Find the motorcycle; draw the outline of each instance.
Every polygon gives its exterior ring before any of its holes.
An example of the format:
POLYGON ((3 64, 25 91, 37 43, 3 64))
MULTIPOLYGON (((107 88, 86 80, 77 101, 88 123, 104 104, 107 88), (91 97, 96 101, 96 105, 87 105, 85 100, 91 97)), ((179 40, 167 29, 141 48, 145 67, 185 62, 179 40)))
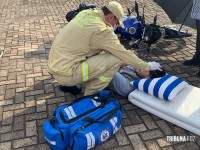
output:
MULTIPOLYGON (((121 39, 124 38, 132 41, 134 42, 130 45, 132 49, 133 48, 138 48, 141 42, 147 43, 148 47, 147 46, 147 51, 150 52, 150 48, 152 44, 154 44, 161 38, 180 38, 192 36, 192 34, 188 33, 189 32, 183 30, 179 30, 172 26, 159 26, 157 23, 157 15, 155 15, 153 19, 153 23, 149 24, 145 23, 145 19, 144 10, 145 6, 143 6, 143 12, 142 16, 140 16, 139 11, 139 7, 137 1, 135 1, 135 7, 132 12, 131 12, 129 8, 127 8, 128 15, 127 13, 127 15, 123 17, 122 21, 124 25, 124 28, 120 27, 116 27, 115 33, 119 35, 121 39), (131 15, 135 10, 136 16, 131 16, 131 15)), ((66 15, 66 19, 69 23, 80 11, 87 9, 95 9, 97 5, 93 4, 80 4, 78 8, 67 13, 66 15)))
POLYGON ((177 29, 173 26, 166 26, 168 25, 163 26, 159 26, 157 23, 157 15, 153 17, 153 22, 154 23, 150 24, 145 23, 145 19, 144 10, 145 6, 143 6, 143 13, 141 17, 139 13, 138 4, 136 0, 135 2, 135 9, 131 12, 129 8, 127 8, 128 15, 123 17, 123 19, 122 20, 125 27, 125 28, 118 27, 116 28, 115 33, 120 35, 121 38, 125 38, 125 39, 134 41, 131 45, 132 48, 138 48, 141 42, 147 43, 148 44, 147 51, 150 52, 150 48, 152 44, 156 43, 160 38, 178 38, 189 37, 193 35, 187 32, 188 31, 180 30, 177 29), (131 13, 135 11, 136 12, 136 16, 131 16, 131 13))

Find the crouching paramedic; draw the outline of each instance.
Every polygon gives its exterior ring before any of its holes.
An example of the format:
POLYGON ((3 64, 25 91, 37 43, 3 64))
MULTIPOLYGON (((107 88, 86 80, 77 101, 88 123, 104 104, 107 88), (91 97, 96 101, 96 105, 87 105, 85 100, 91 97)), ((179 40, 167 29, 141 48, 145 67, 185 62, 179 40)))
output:
POLYGON ((105 88, 109 83, 112 79, 114 75, 122 65, 130 64, 132 66, 137 69, 142 69, 144 74, 149 72, 149 70, 156 70, 161 66, 157 63, 149 64, 138 58, 135 54, 130 51, 127 51, 120 43, 118 38, 114 32, 114 27, 119 25, 123 27, 122 20, 124 13, 122 6, 118 2, 112 1, 107 6, 103 6, 101 10, 85 10, 81 12, 73 19, 60 31, 52 45, 49 56, 48 63, 48 71, 52 74, 59 84, 66 87, 70 91, 74 91, 74 86, 84 83, 85 87, 84 95, 90 95, 95 93, 105 88), (100 52, 104 51, 104 53, 100 52))

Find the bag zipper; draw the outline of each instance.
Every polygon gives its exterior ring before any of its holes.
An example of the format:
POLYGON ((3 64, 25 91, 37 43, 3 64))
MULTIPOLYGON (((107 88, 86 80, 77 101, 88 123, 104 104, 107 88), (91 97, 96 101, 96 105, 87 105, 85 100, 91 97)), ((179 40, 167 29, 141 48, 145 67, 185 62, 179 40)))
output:
MULTIPOLYGON (((93 94, 93 95, 81 97, 77 99, 73 102, 69 104, 65 104, 60 106, 60 107, 63 106, 70 106, 84 99, 88 98, 92 98, 100 95, 96 94, 93 94)), ((55 116, 56 115, 56 111, 58 108, 58 106, 55 110, 54 108, 54 111, 52 115, 55 116)))
POLYGON ((102 108, 107 104, 111 102, 112 101, 108 101, 104 103, 101 103, 99 106, 87 111, 82 114, 80 114, 80 115, 68 120, 65 119, 67 118, 65 118, 63 113, 61 110, 59 113, 61 118, 64 123, 71 123, 77 120, 83 116, 84 116, 90 113, 95 111, 96 110, 100 108, 102 108))

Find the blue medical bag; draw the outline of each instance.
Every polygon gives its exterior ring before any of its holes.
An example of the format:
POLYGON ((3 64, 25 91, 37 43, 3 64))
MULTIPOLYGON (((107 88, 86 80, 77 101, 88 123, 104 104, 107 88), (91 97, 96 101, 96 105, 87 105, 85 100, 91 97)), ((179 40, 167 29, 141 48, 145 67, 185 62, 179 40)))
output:
POLYGON ((56 150, 65 150, 66 148, 70 148, 76 150, 86 150, 94 147, 105 141, 114 135, 121 126, 122 114, 122 109, 120 104, 116 98, 110 94, 110 92, 104 90, 97 94, 77 99, 73 103, 60 106, 55 110, 53 114, 48 121, 43 122, 44 135, 47 143, 51 149, 56 150))

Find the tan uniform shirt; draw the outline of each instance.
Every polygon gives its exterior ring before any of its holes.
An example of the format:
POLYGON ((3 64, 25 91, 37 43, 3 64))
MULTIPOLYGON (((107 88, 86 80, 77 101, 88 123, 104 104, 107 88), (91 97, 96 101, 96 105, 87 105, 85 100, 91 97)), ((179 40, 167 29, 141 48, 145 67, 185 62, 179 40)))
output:
POLYGON ((112 27, 105 21, 103 12, 100 10, 85 10, 80 13, 60 31, 53 43, 49 56, 48 64, 48 68, 50 73, 55 74, 62 76, 67 76, 72 74, 73 69, 88 57, 99 53, 102 51, 109 52, 116 56, 122 60, 127 64, 131 65, 137 69, 149 70, 149 65, 145 62, 137 57, 133 52, 127 50, 121 45, 117 36, 113 31, 112 27))

